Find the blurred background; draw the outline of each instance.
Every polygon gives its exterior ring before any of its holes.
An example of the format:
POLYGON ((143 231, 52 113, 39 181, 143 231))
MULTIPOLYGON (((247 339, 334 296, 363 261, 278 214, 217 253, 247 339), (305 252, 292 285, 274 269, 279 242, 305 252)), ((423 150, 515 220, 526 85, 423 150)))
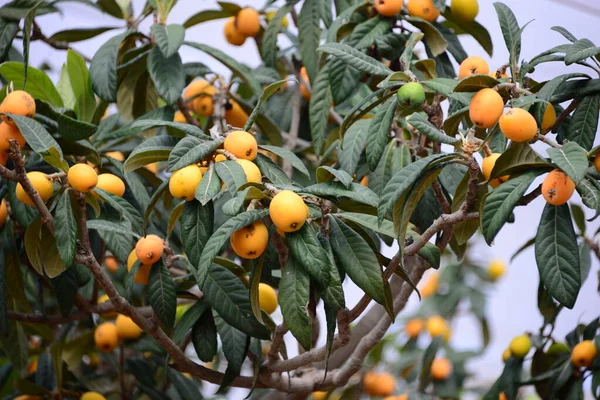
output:
MULTIPOLYGON (((537 330, 543 321, 537 307, 538 274, 532 246, 510 262, 507 272, 489 292, 488 311, 491 334, 491 343, 486 352, 468 366, 476 376, 476 384, 492 383, 499 375, 503 367, 501 355, 511 338, 527 331, 537 330)), ((578 38, 586 38, 600 44, 600 1, 504 0, 514 12, 521 26, 533 20, 524 33, 522 43, 522 59, 530 59, 542 51, 566 42, 560 34, 549 29, 556 25, 564 26, 578 38)), ((515 210, 516 223, 505 226, 496 239, 494 246, 489 247, 479 237, 474 244, 472 254, 474 260, 485 265, 494 258, 507 262, 520 246, 535 236, 544 201, 541 197, 527 207, 520 207, 515 210)), ((73 2, 63 4, 65 11, 63 15, 54 14, 36 18, 47 36, 66 29, 104 26, 109 27, 121 27, 123 22, 90 7, 73 2)), ((599 314, 600 306, 598 274, 600 265, 597 259, 593 257, 591 271, 574 308, 560 312, 554 336, 559 340, 580 321, 588 322, 599 314)), ((187 30, 186 39, 209 44, 226 52, 249 66, 257 66, 260 61, 255 43, 250 39, 241 47, 235 47, 227 43, 222 33, 224 20, 204 22, 187 30)), ((468 55, 479 55, 488 61, 491 71, 506 63, 508 57, 492 1, 480 0, 480 9, 477 20, 489 30, 494 43, 494 55, 490 58, 473 38, 467 37, 461 40, 468 55)), ((477 349, 480 345, 480 326, 474 318, 465 317, 455 321, 451 343, 459 350, 477 349)), ((50 76, 56 81, 62 65, 65 61, 66 53, 55 50, 40 42, 32 42, 31 47, 31 65, 37 67, 46 62, 51 68, 50 76)), ((213 0, 180 0, 171 13, 168 23, 181 23, 200 10, 220 8, 213 0)), ((184 62, 197 61, 205 63, 214 71, 227 73, 226 69, 215 60, 196 50, 184 46, 179 50, 184 62)), ((110 31, 91 40, 74 44, 74 48, 91 58, 98 47, 119 31, 110 31)), ((534 79, 544 81, 566 72, 565 64, 557 63, 544 63, 535 70, 534 79)), ((346 284, 347 303, 350 308, 360 299, 361 292, 350 284, 346 284)), ((264 1, 248 0, 239 3, 243 6, 263 7, 264 1)), ((138 15, 146 0, 133 0, 134 15, 138 15)), ((419 305, 414 293, 405 313, 409 313, 419 305)), ((600 219, 588 224, 588 232, 595 232, 600 226, 600 219)), ((392 331, 398 331, 404 321, 401 313, 392 331)), ((230 398, 241 398, 242 392, 237 390, 230 393, 230 398)), ((277 311, 273 316, 276 322, 281 322, 281 314, 277 311)), ((384 253, 391 258, 396 249, 390 248, 384 253)), ((150 18, 139 29, 149 30, 150 18)), ((568 72, 578 72, 577 66, 570 66, 568 72)), ((572 201, 580 202, 576 192, 572 201)), ((207 388, 207 393, 214 393, 215 389, 207 388)), ((600 142, 597 135, 595 146, 600 142)))

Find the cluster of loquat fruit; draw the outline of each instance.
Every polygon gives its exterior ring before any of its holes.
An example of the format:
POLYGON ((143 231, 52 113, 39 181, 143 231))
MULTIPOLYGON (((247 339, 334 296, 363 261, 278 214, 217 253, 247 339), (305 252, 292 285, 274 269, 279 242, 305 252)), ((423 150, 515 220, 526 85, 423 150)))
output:
MULTIPOLYGON (((435 5, 433 0, 408 0, 406 3, 406 10, 409 16, 420 18, 431 23, 435 22, 440 15, 440 11, 435 5)), ((478 0, 452 0, 450 9, 454 17, 463 22, 469 22, 475 19, 479 11, 478 0)), ((380 15, 387 17, 392 17, 400 13, 404 5, 404 0, 375 0, 374 3, 375 8, 380 15)))

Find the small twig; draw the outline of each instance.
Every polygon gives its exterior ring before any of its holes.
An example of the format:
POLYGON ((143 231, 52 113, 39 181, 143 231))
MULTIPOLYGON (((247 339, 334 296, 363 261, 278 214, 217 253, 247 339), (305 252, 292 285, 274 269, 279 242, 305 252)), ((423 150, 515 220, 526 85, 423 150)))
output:
POLYGON ((536 141, 540 141, 545 143, 550 146, 556 148, 558 148, 563 147, 550 138, 542 134, 539 134, 539 133, 535 135, 533 140, 536 141))
POLYGON ((193 125, 197 127, 201 127, 198 121, 191 115, 191 109, 188 105, 186 101, 183 100, 183 98, 179 98, 177 102, 177 105, 180 111, 183 115, 186 120, 187 123, 193 125))
MULTIPOLYGON (((563 110, 556 120, 554 124, 551 129, 552 132, 557 132, 557 131, 559 127, 562 123, 576 108, 579 102, 579 100, 577 99, 573 99, 569 106, 563 110)), ((551 103, 550 105, 549 103, 548 107, 552 107, 551 103)))
POLYGON ((39 26, 35 20, 33 22, 33 28, 30 40, 34 41, 39 40, 45 43, 51 47, 58 50, 71 50, 76 52, 82 56, 86 62, 90 63, 92 59, 82 54, 68 45, 68 42, 56 41, 49 38, 43 34, 39 26))

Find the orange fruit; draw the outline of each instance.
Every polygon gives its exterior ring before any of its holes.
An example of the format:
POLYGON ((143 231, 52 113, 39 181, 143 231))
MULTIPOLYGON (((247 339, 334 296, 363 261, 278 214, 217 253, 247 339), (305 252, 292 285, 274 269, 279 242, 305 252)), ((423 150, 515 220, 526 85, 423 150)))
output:
POLYGON ((242 130, 237 130, 228 134, 224 142, 224 149, 232 154, 239 159, 254 160, 257 154, 258 148, 256 140, 252 134, 242 130))
POLYGON ((118 177, 109 173, 99 174, 96 188, 104 190, 118 197, 122 197, 125 192, 125 183, 118 177))
POLYGON ((528 354, 531 348, 531 340, 528 335, 524 334, 525 335, 520 335, 513 338, 509 344, 509 348, 511 355, 517 358, 522 359, 528 354))
POLYGON ((251 224, 234 232, 229 240, 235 253, 240 257, 248 259, 255 259, 261 256, 267 247, 269 238, 268 231, 265 225, 262 221, 258 220, 251 224))
POLYGON ((164 241, 158 235, 151 234, 139 239, 135 246, 136 256, 143 264, 153 264, 157 262, 161 257, 164 251, 164 241))
POLYGON ((106 400, 106 398, 99 393, 95 392, 85 392, 80 398, 80 400, 106 400))
POLYGON ((425 298, 433 295, 437 292, 439 279, 439 274, 436 270, 430 274, 428 279, 424 282, 420 289, 421 296, 425 298))
POLYGON ((406 5, 409 16, 421 18, 431 23, 435 21, 439 17, 440 13, 439 9, 435 7, 435 6, 432 0, 408 0, 406 5))
POLYGON ((452 365, 448 359, 444 358, 438 358, 433 361, 430 372, 432 379, 437 380, 444 380, 448 378, 452 372, 452 365))
POLYGON ((472 56, 467 58, 460 64, 459 71, 459 78, 462 79, 468 76, 478 74, 489 74, 489 66, 487 62, 482 58, 478 56, 472 56))
POLYGON ((538 130, 535 118, 526 110, 519 108, 513 108, 506 111, 499 119, 499 125, 501 130, 505 137, 515 142, 524 142, 533 139, 538 130))
MULTIPOLYGON (((36 105, 32 96, 28 93, 22 90, 15 90, 7 95, 0 105, 0 113, 8 113, 31 118, 35 115, 36 109, 36 105)), ((15 124, 8 116, 2 115, 0 118, 4 121, 10 124, 15 124)))
POLYGON ((596 170, 596 171, 600 173, 600 153, 597 153, 594 158, 594 166, 596 170))
POLYGON ((90 191, 95 187, 98 182, 98 175, 93 167, 87 164, 83 163, 79 163, 72 166, 69 170, 67 176, 69 184, 76 190, 82 193, 86 193, 90 191))
POLYGON ((564 204, 571 198, 575 190, 575 184, 569 176, 563 172, 557 169, 555 169, 549 173, 542 183, 542 194, 544 198, 548 203, 556 206, 564 204))
POLYGON ((311 91, 307 85, 310 85, 310 82, 307 71, 305 67, 301 67, 300 71, 300 75, 302 79, 301 83, 300 81, 300 86, 301 94, 305 99, 309 100, 311 97, 311 91))
POLYGON ((489 181, 489 185, 495 188, 505 181, 509 179, 509 176, 505 176, 495 179, 489 180, 493 169, 497 160, 501 155, 500 153, 493 153, 490 155, 485 157, 482 162, 482 173, 485 179, 489 181))
POLYGON ((175 111, 173 122, 183 123, 187 123, 187 121, 184 115, 181 111, 177 111, 176 113, 175 111))
POLYGON ((284 232, 293 232, 299 230, 304 224, 308 216, 308 209, 301 197, 297 194, 288 190, 283 190, 272 198, 269 208, 269 214, 276 227, 284 232))
POLYGON ((551 103, 547 103, 547 105, 544 113, 542 122, 541 127, 541 133, 545 134, 546 133, 553 127, 555 123, 557 118, 555 109, 551 103))
POLYGON ((407 322, 405 326, 405 331, 409 337, 409 338, 413 339, 417 337, 423 329, 424 327, 424 323, 422 319, 413 319, 407 322))
POLYGON ((109 272, 114 273, 118 270, 119 266, 119 264, 116 258, 112 256, 107 256, 104 261, 106 268, 109 272))
POLYGON ((394 378, 391 374, 387 373, 378 373, 368 372, 364 375, 362 384, 364 391, 368 394, 373 397, 383 397, 391 395, 396 389, 396 382, 394 378))
POLYGON ((189 107, 197 114, 206 117, 212 115, 214 103, 213 97, 217 92, 216 88, 209 83, 208 81, 199 79, 192 82, 190 84, 185 90, 183 95, 184 99, 189 101, 189 107))
POLYGON ((377 12, 381 15, 387 17, 391 17, 397 15, 401 10, 403 6, 403 0, 375 0, 374 5, 377 12))
POLYGON ((486 88, 481 90, 472 98, 469 108, 469 115, 472 122, 480 128, 486 129, 495 125, 502 115, 504 105, 504 101, 500 95, 492 89, 486 88))
POLYGON ((24 147, 26 143, 26 139, 22 135, 18 127, 14 125, 4 122, 0 123, 0 152, 8 152, 10 145, 9 140, 12 139, 16 140, 20 148, 24 147))
MULTIPOLYGON (((52 183, 43 172, 35 171, 27 173, 27 177, 31 183, 33 187, 39 194, 43 201, 46 202, 52 196, 54 188, 52 183)), ((25 191, 19 182, 16 187, 15 193, 18 200, 25 204, 31 206, 35 206, 35 203, 33 201, 25 191)))
POLYGON ((598 354, 598 351, 593 341, 589 340, 584 340, 576 345, 573 349, 571 355, 571 360, 572 364, 578 368, 584 367, 589 368, 598 354))
POLYGON ((225 108, 225 116, 226 122, 234 127, 240 128, 244 127, 248 119, 248 115, 237 102, 233 100, 229 100, 225 108))
MULTIPOLYGON (((152 264, 141 264, 135 277, 134 278, 134 282, 140 284, 144 285, 148 284, 150 271, 151 271, 152 264)), ((128 257, 127 264, 127 269, 129 273, 138 259, 136 254, 136 250, 134 248, 130 253, 128 257)))
POLYGON ((115 324, 117 329, 117 333, 120 339, 136 339, 140 337, 143 332, 141 328, 129 317, 121 314, 119 314, 116 319, 115 324))
POLYGON ((272 314, 276 309, 278 305, 278 297, 276 292, 270 285, 263 283, 259 283, 258 293, 260 308, 269 314, 272 314))
POLYGON ((450 330, 450 329, 445 319, 440 316, 431 316, 426 322, 426 328, 429 333, 432 337, 436 337, 442 335, 447 336, 450 330))
POLYGON ((99 350, 106 353, 108 352, 112 352, 117 345, 118 345, 119 339, 116 325, 111 322, 104 322, 96 327, 94 334, 95 343, 99 350))
POLYGON ((202 179, 202 172, 200 167, 195 164, 191 164, 174 172, 169 179, 169 191, 174 198, 190 201, 194 199, 196 189, 202 179))
POLYGON ((367 187, 369 182, 369 178, 368 175, 366 175, 361 179, 360 183, 361 185, 367 187))
POLYGON ((231 45, 239 46, 243 45, 247 37, 238 32, 235 26, 235 17, 231 17, 227 19, 227 20, 224 26, 224 35, 228 43, 233 44, 231 45))
POLYGON ((110 157, 118 161, 123 162, 125 159, 124 153, 117 151, 106 152, 106 156, 110 157))
POLYGON ((0 204, 0 228, 3 227, 6 221, 8 214, 8 210, 6 201, 3 199, 0 204))
POLYGON ((239 11, 235 17, 235 28, 239 34, 248 37, 254 37, 261 29, 259 13, 253 8, 247 7, 239 11))
POLYGON ((245 173, 247 182, 254 182, 258 183, 262 181, 262 174, 259 168, 251 161, 243 159, 239 159, 235 161, 241 166, 245 173))

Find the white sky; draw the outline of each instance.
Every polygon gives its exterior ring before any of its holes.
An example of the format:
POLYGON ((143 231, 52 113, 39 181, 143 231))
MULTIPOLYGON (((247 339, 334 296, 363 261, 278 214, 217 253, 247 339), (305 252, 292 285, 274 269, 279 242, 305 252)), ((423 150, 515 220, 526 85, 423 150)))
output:
MULTIPOLYGON (((510 266, 506 275, 494 288, 490 294, 488 307, 493 341, 485 354, 470 365, 470 371, 475 372, 483 381, 497 377, 502 367, 500 355, 512 337, 529 330, 536 332, 542 321, 536 306, 536 295, 538 276, 532 247, 519 256, 510 266)), ((555 25, 562 25, 579 38, 587 38, 600 45, 600 36, 598 32, 599 17, 590 12, 583 12, 550 0, 504 0, 513 9, 521 26, 534 19, 524 32, 522 43, 522 58, 530 59, 542 51, 566 42, 561 35, 549 29, 555 25)), ((527 207, 520 207, 515 212, 517 222, 506 226, 497 237, 494 247, 489 248, 480 240, 472 254, 474 258, 484 261, 494 258, 508 260, 517 248, 527 240, 534 236, 544 203, 543 199, 539 198, 527 207)), ((600 304, 597 291, 599 262, 594 258, 589 278, 582 289, 574 309, 561 312, 555 332, 556 338, 560 339, 580 321, 587 322, 597 316, 600 304)), ((38 18, 42 29, 48 36, 57 31, 79 27, 106 26, 120 26, 120 21, 77 3, 64 3, 65 10, 64 16, 52 15, 38 18)), ((241 61, 255 67, 259 61, 256 45, 249 39, 243 47, 235 47, 228 44, 222 34, 223 20, 200 24, 187 31, 186 39, 208 44, 235 56, 241 61)), ((464 37, 461 41, 469 55, 479 55, 490 61, 490 69, 494 69, 506 62, 508 55, 496 17, 492 1, 480 0, 480 12, 477 20, 489 29, 495 48, 494 55, 491 59, 472 38, 464 37)), ((454 332, 452 344, 463 349, 479 347, 479 328, 471 318, 462 318, 453 328, 454 332)), ((173 10, 169 19, 171 23, 182 22, 201 9, 217 9, 216 1, 198 0, 180 0, 173 10)), ((65 53, 58 52, 39 42, 31 44, 31 65, 36 66, 44 61, 58 68, 65 60, 65 53)), ((566 67, 560 63, 551 63, 538 67, 534 77, 540 82, 562 73, 579 71, 577 67, 566 67)), ((223 66, 197 50, 183 47, 180 53, 185 61, 201 61, 216 71, 224 71, 223 66)), ((99 45, 114 34, 110 32, 89 41, 75 44, 75 48, 91 57, 99 45)), ((354 285, 347 285, 347 295, 349 306, 360 296, 354 285)), ((144 0, 133 0, 136 16, 143 6, 144 0)), ((589 224, 588 231, 593 233, 600 225, 598 220, 589 224)), ((245 4, 261 8, 263 1, 248 0, 245 4)), ((408 309, 417 306, 414 295, 408 309)), ((274 316, 281 321, 281 316, 278 311, 274 316)))

